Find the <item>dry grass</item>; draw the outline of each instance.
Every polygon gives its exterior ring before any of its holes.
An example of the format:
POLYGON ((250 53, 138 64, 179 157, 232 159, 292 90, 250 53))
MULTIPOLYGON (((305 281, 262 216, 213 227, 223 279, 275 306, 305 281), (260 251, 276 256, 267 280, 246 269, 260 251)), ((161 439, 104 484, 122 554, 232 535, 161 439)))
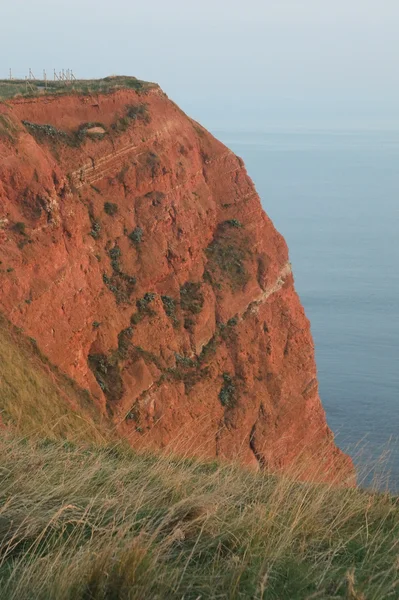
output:
POLYGON ((46 599, 67 600, 201 598, 329 599, 340 598, 379 600, 398 597, 399 506, 393 497, 363 491, 297 483, 289 478, 260 475, 233 466, 133 453, 129 449, 110 447, 85 449, 64 443, 48 441, 35 442, 3 436, 0 442, 0 471, 2 478, 0 498, 0 597, 5 600, 46 599))
POLYGON ((93 410, 92 402, 86 393, 78 388, 74 383, 55 369, 39 352, 34 341, 26 338, 15 328, 8 324, 0 314, 0 417, 4 424, 10 425, 21 434, 57 439, 61 438, 72 441, 83 440, 94 443, 102 443, 108 436, 104 426, 100 424, 93 410))
POLYGON ((0 139, 6 139, 14 144, 16 138, 18 134, 18 128, 17 124, 13 121, 8 116, 4 114, 0 114, 0 139))
POLYGON ((326 599, 377 600, 399 597, 399 502, 393 496, 368 491, 298 483, 295 472, 291 477, 257 474, 234 465, 134 452, 121 444, 111 444, 109 432, 91 414, 81 390, 52 367, 31 342, 0 318, 0 408, 3 421, 11 426, 0 430, 0 599, 23 600, 245 599, 326 599))

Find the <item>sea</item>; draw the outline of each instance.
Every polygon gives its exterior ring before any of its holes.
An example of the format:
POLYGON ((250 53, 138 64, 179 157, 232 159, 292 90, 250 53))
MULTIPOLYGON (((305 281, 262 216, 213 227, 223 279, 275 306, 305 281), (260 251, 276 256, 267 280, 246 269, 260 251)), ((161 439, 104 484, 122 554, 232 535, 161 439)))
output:
POLYGON ((288 243, 297 289, 311 325, 315 346, 320 392, 329 425, 335 434, 337 444, 352 456, 358 469, 360 483, 399 492, 399 131, 276 130, 255 132, 215 131, 216 136, 243 159, 260 195, 264 208, 288 243))

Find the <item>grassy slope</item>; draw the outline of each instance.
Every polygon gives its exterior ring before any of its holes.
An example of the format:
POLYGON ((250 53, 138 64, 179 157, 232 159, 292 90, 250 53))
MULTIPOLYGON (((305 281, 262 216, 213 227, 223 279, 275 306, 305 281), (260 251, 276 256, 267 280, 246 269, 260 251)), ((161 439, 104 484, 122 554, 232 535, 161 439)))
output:
POLYGON ((0 597, 5 600, 52 599, 58 600, 184 598, 265 598, 269 599, 330 598, 375 599, 398 598, 398 563, 399 507, 393 498, 354 490, 344 490, 295 483, 285 478, 257 475, 233 466, 135 454, 128 449, 104 448, 81 449, 68 443, 20 441, 6 436, 0 442, 0 470, 3 478, 0 495, 0 597))
POLYGON ((71 440, 86 440, 93 443, 103 442, 108 435, 104 427, 99 422, 99 418, 93 409, 93 403, 88 395, 54 367, 41 355, 34 340, 27 338, 16 328, 12 326, 0 315, 0 417, 2 422, 24 435, 71 440))
POLYGON ((342 598, 376 600, 399 597, 399 503, 394 497, 362 491, 295 483, 292 479, 252 473, 232 465, 201 462, 137 453, 120 445, 110 444, 110 435, 89 412, 84 394, 40 355, 32 342, 0 318, 0 408, 3 422, 11 427, 0 431, 0 599, 5 600, 71 600, 251 598, 279 599, 342 598))

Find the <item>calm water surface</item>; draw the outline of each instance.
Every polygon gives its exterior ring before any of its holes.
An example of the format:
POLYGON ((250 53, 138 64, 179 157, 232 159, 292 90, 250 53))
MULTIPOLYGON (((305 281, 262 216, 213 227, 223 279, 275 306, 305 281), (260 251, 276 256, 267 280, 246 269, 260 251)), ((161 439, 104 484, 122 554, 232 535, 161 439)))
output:
POLYGON ((388 465, 391 475, 390 488, 399 490, 399 299, 399 132, 288 132, 250 133, 216 132, 217 136, 245 160, 248 171, 256 185, 265 209, 287 241, 294 270, 296 286, 311 322, 315 343, 321 395, 329 423, 342 447, 348 449, 359 465, 377 460, 389 444, 391 454, 388 465), (360 443, 363 455, 355 446, 360 443))

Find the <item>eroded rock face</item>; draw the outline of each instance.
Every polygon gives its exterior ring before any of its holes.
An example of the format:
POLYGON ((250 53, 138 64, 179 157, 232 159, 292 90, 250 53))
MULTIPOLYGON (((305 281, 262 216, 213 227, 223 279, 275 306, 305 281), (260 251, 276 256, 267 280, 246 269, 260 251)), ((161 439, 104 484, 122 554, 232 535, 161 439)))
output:
POLYGON ((0 133, 0 310, 37 341, 43 353, 83 387, 89 389, 99 409, 113 419, 121 435, 128 437, 133 445, 175 449, 200 456, 235 458, 274 470, 287 469, 301 456, 306 466, 304 477, 343 480, 352 471, 350 460, 336 448, 319 398, 313 343, 308 322, 294 288, 286 243, 265 213, 241 159, 183 113, 158 87, 142 93, 127 89, 95 97, 75 95, 15 100, 0 106, 3 128, 0 133))

